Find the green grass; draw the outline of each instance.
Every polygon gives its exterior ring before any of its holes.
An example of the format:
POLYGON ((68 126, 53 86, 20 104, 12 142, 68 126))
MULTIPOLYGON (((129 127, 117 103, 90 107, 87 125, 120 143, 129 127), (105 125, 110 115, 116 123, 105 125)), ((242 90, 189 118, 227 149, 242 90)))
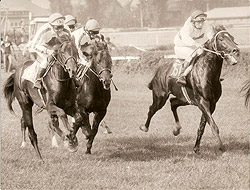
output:
MULTIPOLYGON (((56 149, 51 148, 51 140, 46 125, 46 113, 44 112, 34 117, 35 127, 38 136, 39 144, 45 162, 43 165, 36 156, 34 150, 28 139, 28 147, 20 149, 21 141, 20 119, 21 112, 16 100, 13 104, 17 117, 12 115, 8 112, 5 100, 1 99, 1 160, 1 189, 8 189, 12 190, 21 189, 59 189, 67 190, 78 189, 143 189, 147 190, 158 189, 168 190, 191 189, 249 189, 249 110, 244 107, 244 98, 240 96, 239 91, 244 81, 248 77, 237 79, 227 74, 223 83, 223 94, 217 105, 214 118, 220 130, 220 135, 227 150, 221 155, 217 149, 217 144, 209 126, 206 127, 201 143, 201 155, 195 155, 192 151, 194 144, 201 114, 197 107, 191 106, 179 108, 179 117, 183 127, 179 136, 174 137, 172 133, 172 127, 175 123, 170 108, 169 102, 153 117, 148 134, 140 131, 138 127, 146 121, 148 108, 152 101, 151 92, 146 86, 152 77, 152 73, 136 74, 123 74, 116 66, 114 73, 114 81, 119 89, 119 91, 112 90, 112 99, 105 119, 112 131, 111 135, 104 134, 101 127, 92 147, 92 155, 85 155, 86 142, 80 130, 78 134, 79 148, 76 153, 70 153, 63 147, 63 143, 59 140, 60 147, 56 149)), ((7 74, 2 73, 2 82, 7 78, 7 74)))

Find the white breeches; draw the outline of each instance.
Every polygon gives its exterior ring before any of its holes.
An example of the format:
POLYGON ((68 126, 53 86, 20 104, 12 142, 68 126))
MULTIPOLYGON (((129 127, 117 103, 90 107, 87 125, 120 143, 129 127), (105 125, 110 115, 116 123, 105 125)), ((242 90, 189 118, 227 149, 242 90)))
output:
POLYGON ((46 68, 48 66, 48 62, 47 61, 48 55, 44 54, 42 54, 39 52, 35 51, 37 54, 37 60, 40 64, 41 69, 42 68, 46 68))
POLYGON ((191 61, 191 60, 193 56, 194 58, 195 52, 194 55, 192 55, 195 50, 195 48, 188 47, 184 47, 176 46, 174 48, 175 53, 177 58, 182 59, 187 59, 187 61, 191 61))

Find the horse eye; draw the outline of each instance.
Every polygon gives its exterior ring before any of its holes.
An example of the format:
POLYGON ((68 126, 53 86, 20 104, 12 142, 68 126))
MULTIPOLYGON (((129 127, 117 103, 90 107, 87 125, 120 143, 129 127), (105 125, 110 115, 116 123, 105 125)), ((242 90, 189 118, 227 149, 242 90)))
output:
POLYGON ((220 36, 220 37, 218 38, 221 42, 224 38, 220 36))

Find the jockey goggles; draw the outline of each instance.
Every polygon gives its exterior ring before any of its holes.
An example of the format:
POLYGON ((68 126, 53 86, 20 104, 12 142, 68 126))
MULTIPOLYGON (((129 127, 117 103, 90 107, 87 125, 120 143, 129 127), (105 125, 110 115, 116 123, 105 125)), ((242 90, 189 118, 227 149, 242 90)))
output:
POLYGON ((67 26, 71 29, 75 29, 75 25, 69 25, 67 26))
POLYGON ((89 31, 90 36, 91 35, 95 35, 99 34, 99 31, 89 31))
POLYGON ((53 29, 57 31, 62 30, 63 30, 64 26, 62 25, 58 25, 60 26, 53 26, 53 29))
POLYGON ((198 18, 200 17, 197 18, 193 20, 193 22, 197 22, 200 23, 205 21, 206 19, 203 17, 198 18))

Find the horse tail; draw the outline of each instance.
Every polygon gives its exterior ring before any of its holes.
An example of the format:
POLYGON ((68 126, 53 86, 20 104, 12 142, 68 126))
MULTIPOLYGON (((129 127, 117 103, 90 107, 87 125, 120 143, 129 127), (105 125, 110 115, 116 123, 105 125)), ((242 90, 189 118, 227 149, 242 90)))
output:
POLYGON ((10 112, 14 113, 14 111, 12 107, 12 103, 15 97, 14 92, 14 77, 15 73, 11 74, 9 78, 7 80, 4 86, 3 92, 8 104, 8 108, 10 111, 10 112))
POLYGON ((249 103, 250 99, 250 80, 249 80, 247 81, 246 81, 241 90, 241 92, 244 92, 245 100, 245 106, 247 107, 249 103))

